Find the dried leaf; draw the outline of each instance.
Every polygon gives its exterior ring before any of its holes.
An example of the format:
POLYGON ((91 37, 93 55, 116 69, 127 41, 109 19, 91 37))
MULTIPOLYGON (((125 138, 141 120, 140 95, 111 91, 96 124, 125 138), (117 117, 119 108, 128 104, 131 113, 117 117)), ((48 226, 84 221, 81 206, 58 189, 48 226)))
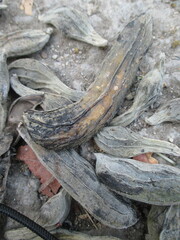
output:
POLYGON ((171 166, 160 164, 150 164, 132 160, 133 159, 126 159, 114 157, 113 156, 100 153, 96 153, 96 173, 99 179, 112 190, 125 197, 138 201, 150 204, 159 205, 167 205, 176 204, 180 203, 180 169, 171 166))
POLYGON ((32 15, 32 11, 33 3, 34 0, 22 0, 20 7, 21 10, 24 10, 25 14, 28 15, 32 15))
POLYGON ((54 26, 59 30, 62 30, 68 37, 92 44, 92 45, 100 47, 104 47, 107 45, 108 41, 100 36, 94 29, 90 23, 89 22, 87 16, 86 16, 81 12, 73 8, 63 7, 59 7, 57 6, 53 9, 51 9, 39 17, 39 20, 43 22, 52 24, 54 26))
POLYGON ((121 126, 117 126, 113 127, 106 127, 101 131, 100 131, 94 139, 99 148, 103 150, 106 153, 119 157, 126 157, 128 158, 133 157, 140 154, 148 152, 169 154, 175 156, 180 156, 180 148, 176 145, 168 142, 144 137, 139 134, 134 132, 127 128, 125 128, 121 126))
POLYGON ((160 64, 159 68, 154 69, 149 72, 144 76, 139 85, 137 89, 136 95, 134 99, 133 105, 126 112, 112 120, 111 125, 116 126, 120 125, 125 127, 127 126, 137 118, 150 106, 157 101, 157 99, 159 96, 161 92, 163 84, 162 83, 163 77, 162 64, 160 64))
POLYGON ((33 142, 25 127, 21 125, 18 130, 21 136, 33 149, 39 159, 47 168, 61 183, 65 190, 77 201, 91 214, 98 220, 104 224, 113 228, 126 228, 136 223, 137 220, 135 211, 132 208, 125 200, 120 198, 121 197, 116 198, 104 185, 100 183, 91 165, 87 161, 77 154, 74 150, 57 152, 50 150, 48 150, 33 142))
POLYGON ((160 107, 150 118, 144 120, 150 125, 156 125, 165 122, 169 122, 180 123, 180 98, 176 98, 176 99, 171 100, 165 104, 160 107))
POLYGON ((35 221, 44 227, 47 227, 52 226, 58 224, 62 224, 67 217, 69 213, 71 204, 71 196, 63 189, 61 189, 59 193, 50 198, 46 203, 44 203, 40 210, 39 215, 35 221))
POLYGON ((32 150, 28 145, 24 145, 26 146, 20 146, 17 153, 16 158, 25 162, 28 166, 30 170, 34 175, 35 176, 40 179, 40 182, 47 186, 43 189, 39 189, 42 190, 42 194, 49 196, 47 197, 52 197, 53 195, 57 193, 61 185, 59 183, 46 168, 40 162, 33 151, 32 150), (55 187, 51 186, 52 182, 55 187), (49 184, 46 184, 47 183, 49 184))

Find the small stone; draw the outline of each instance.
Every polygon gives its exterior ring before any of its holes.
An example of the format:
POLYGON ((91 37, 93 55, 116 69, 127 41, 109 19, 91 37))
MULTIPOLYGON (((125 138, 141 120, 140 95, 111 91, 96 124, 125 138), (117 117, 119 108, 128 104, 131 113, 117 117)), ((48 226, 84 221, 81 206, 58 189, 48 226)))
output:
POLYGON ((40 54, 43 59, 47 59, 48 58, 48 54, 44 51, 42 51, 41 54, 40 54))
POLYGON ((131 92, 126 96, 126 100, 133 100, 134 98, 134 96, 132 92, 131 92))
POLYGON ((79 48, 74 48, 72 49, 75 54, 78 54, 79 52, 79 48))
POLYGON ((174 139, 171 137, 169 137, 168 140, 169 142, 173 143, 174 139))
POLYGON ((55 60, 59 57, 57 56, 59 55, 55 54, 53 56, 52 54, 52 59, 55 60))

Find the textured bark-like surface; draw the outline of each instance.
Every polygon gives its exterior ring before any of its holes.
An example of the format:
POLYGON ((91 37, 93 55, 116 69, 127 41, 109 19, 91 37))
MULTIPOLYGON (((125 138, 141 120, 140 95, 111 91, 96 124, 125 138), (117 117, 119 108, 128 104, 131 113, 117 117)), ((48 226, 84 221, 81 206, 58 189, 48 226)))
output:
POLYGON ((129 227, 137 222, 136 214, 129 204, 122 199, 114 196, 112 192, 110 192, 106 186, 100 183, 91 165, 85 159, 80 156, 73 150, 56 152, 51 150, 47 150, 34 142, 31 138, 26 129, 22 126, 19 127, 19 132, 21 136, 28 144, 33 150, 41 162, 41 163, 45 165, 55 178, 57 178, 66 191, 77 201, 91 214, 98 220, 104 224, 113 228, 121 229, 129 227))
POLYGON ((131 159, 122 159, 109 156, 105 154, 99 153, 95 154, 97 159, 96 168, 96 172, 101 181, 111 189, 117 192, 121 195, 125 196, 131 199, 151 204, 158 205, 165 205, 178 204, 180 201, 180 170, 177 168, 171 166, 160 164, 155 165, 146 163, 139 162, 131 159))
POLYGON ((116 127, 106 127, 101 131, 99 132, 95 138, 94 138, 96 143, 99 147, 101 149, 105 152, 114 156, 120 157, 124 157, 129 158, 140 154, 149 152, 158 153, 162 153, 169 154, 175 156, 180 156, 180 149, 177 145, 170 143, 169 142, 160 140, 148 138, 142 136, 138 133, 131 131, 130 129, 119 126, 114 126, 116 127))
POLYGON ((30 111, 24 115, 24 122, 28 130, 34 141, 50 149, 60 149, 64 147, 76 146, 87 140, 91 137, 111 120, 115 114, 120 103, 123 101, 125 94, 131 85, 136 74, 140 59, 151 43, 152 35, 152 24, 150 16, 146 15, 142 15, 128 24, 119 36, 116 42, 106 57, 99 74, 82 99, 76 103, 67 106, 67 107, 44 112, 30 111))

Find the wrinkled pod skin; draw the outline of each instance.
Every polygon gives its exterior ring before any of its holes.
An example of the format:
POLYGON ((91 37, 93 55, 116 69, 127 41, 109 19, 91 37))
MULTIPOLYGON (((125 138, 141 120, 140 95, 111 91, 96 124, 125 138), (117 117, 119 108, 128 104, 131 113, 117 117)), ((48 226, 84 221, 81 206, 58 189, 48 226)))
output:
POLYGON ((53 30, 52 28, 48 28, 45 30, 23 30, 10 33, 4 35, 0 37, 0 133, 4 128, 7 115, 7 99, 10 85, 9 78, 9 74, 7 64, 7 58, 12 57, 22 56, 24 55, 31 54, 40 50, 41 50, 48 41, 53 30))
POLYGON ((106 57, 103 63, 99 74, 96 78, 94 82, 89 88, 81 100, 66 107, 49 111, 36 111, 32 110, 24 114, 24 123, 31 136, 35 142, 49 149, 61 149, 64 147, 73 147, 78 145, 92 137, 100 129, 106 125, 115 115, 120 102, 122 102, 127 91, 131 85, 138 68, 140 59, 151 43, 152 35, 152 23, 149 15, 142 15, 126 25, 116 42, 106 57))

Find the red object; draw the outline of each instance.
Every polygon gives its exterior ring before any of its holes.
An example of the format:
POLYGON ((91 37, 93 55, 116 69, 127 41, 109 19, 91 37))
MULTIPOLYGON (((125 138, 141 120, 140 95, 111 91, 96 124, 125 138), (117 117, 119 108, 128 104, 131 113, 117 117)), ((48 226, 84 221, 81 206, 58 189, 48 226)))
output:
POLYGON ((35 176, 39 179, 41 183, 42 183, 40 188, 39 191, 40 192, 44 195, 51 197, 56 194, 61 186, 57 179, 53 177, 53 176, 41 163, 36 156, 32 149, 27 145, 23 146, 20 146, 18 149, 16 156, 17 159, 22 161, 26 163, 28 166, 28 167, 33 174, 35 176))
POLYGON ((158 164, 158 161, 154 158, 152 157, 152 153, 146 153, 138 155, 132 158, 135 160, 140 161, 146 163, 154 164, 158 164))

